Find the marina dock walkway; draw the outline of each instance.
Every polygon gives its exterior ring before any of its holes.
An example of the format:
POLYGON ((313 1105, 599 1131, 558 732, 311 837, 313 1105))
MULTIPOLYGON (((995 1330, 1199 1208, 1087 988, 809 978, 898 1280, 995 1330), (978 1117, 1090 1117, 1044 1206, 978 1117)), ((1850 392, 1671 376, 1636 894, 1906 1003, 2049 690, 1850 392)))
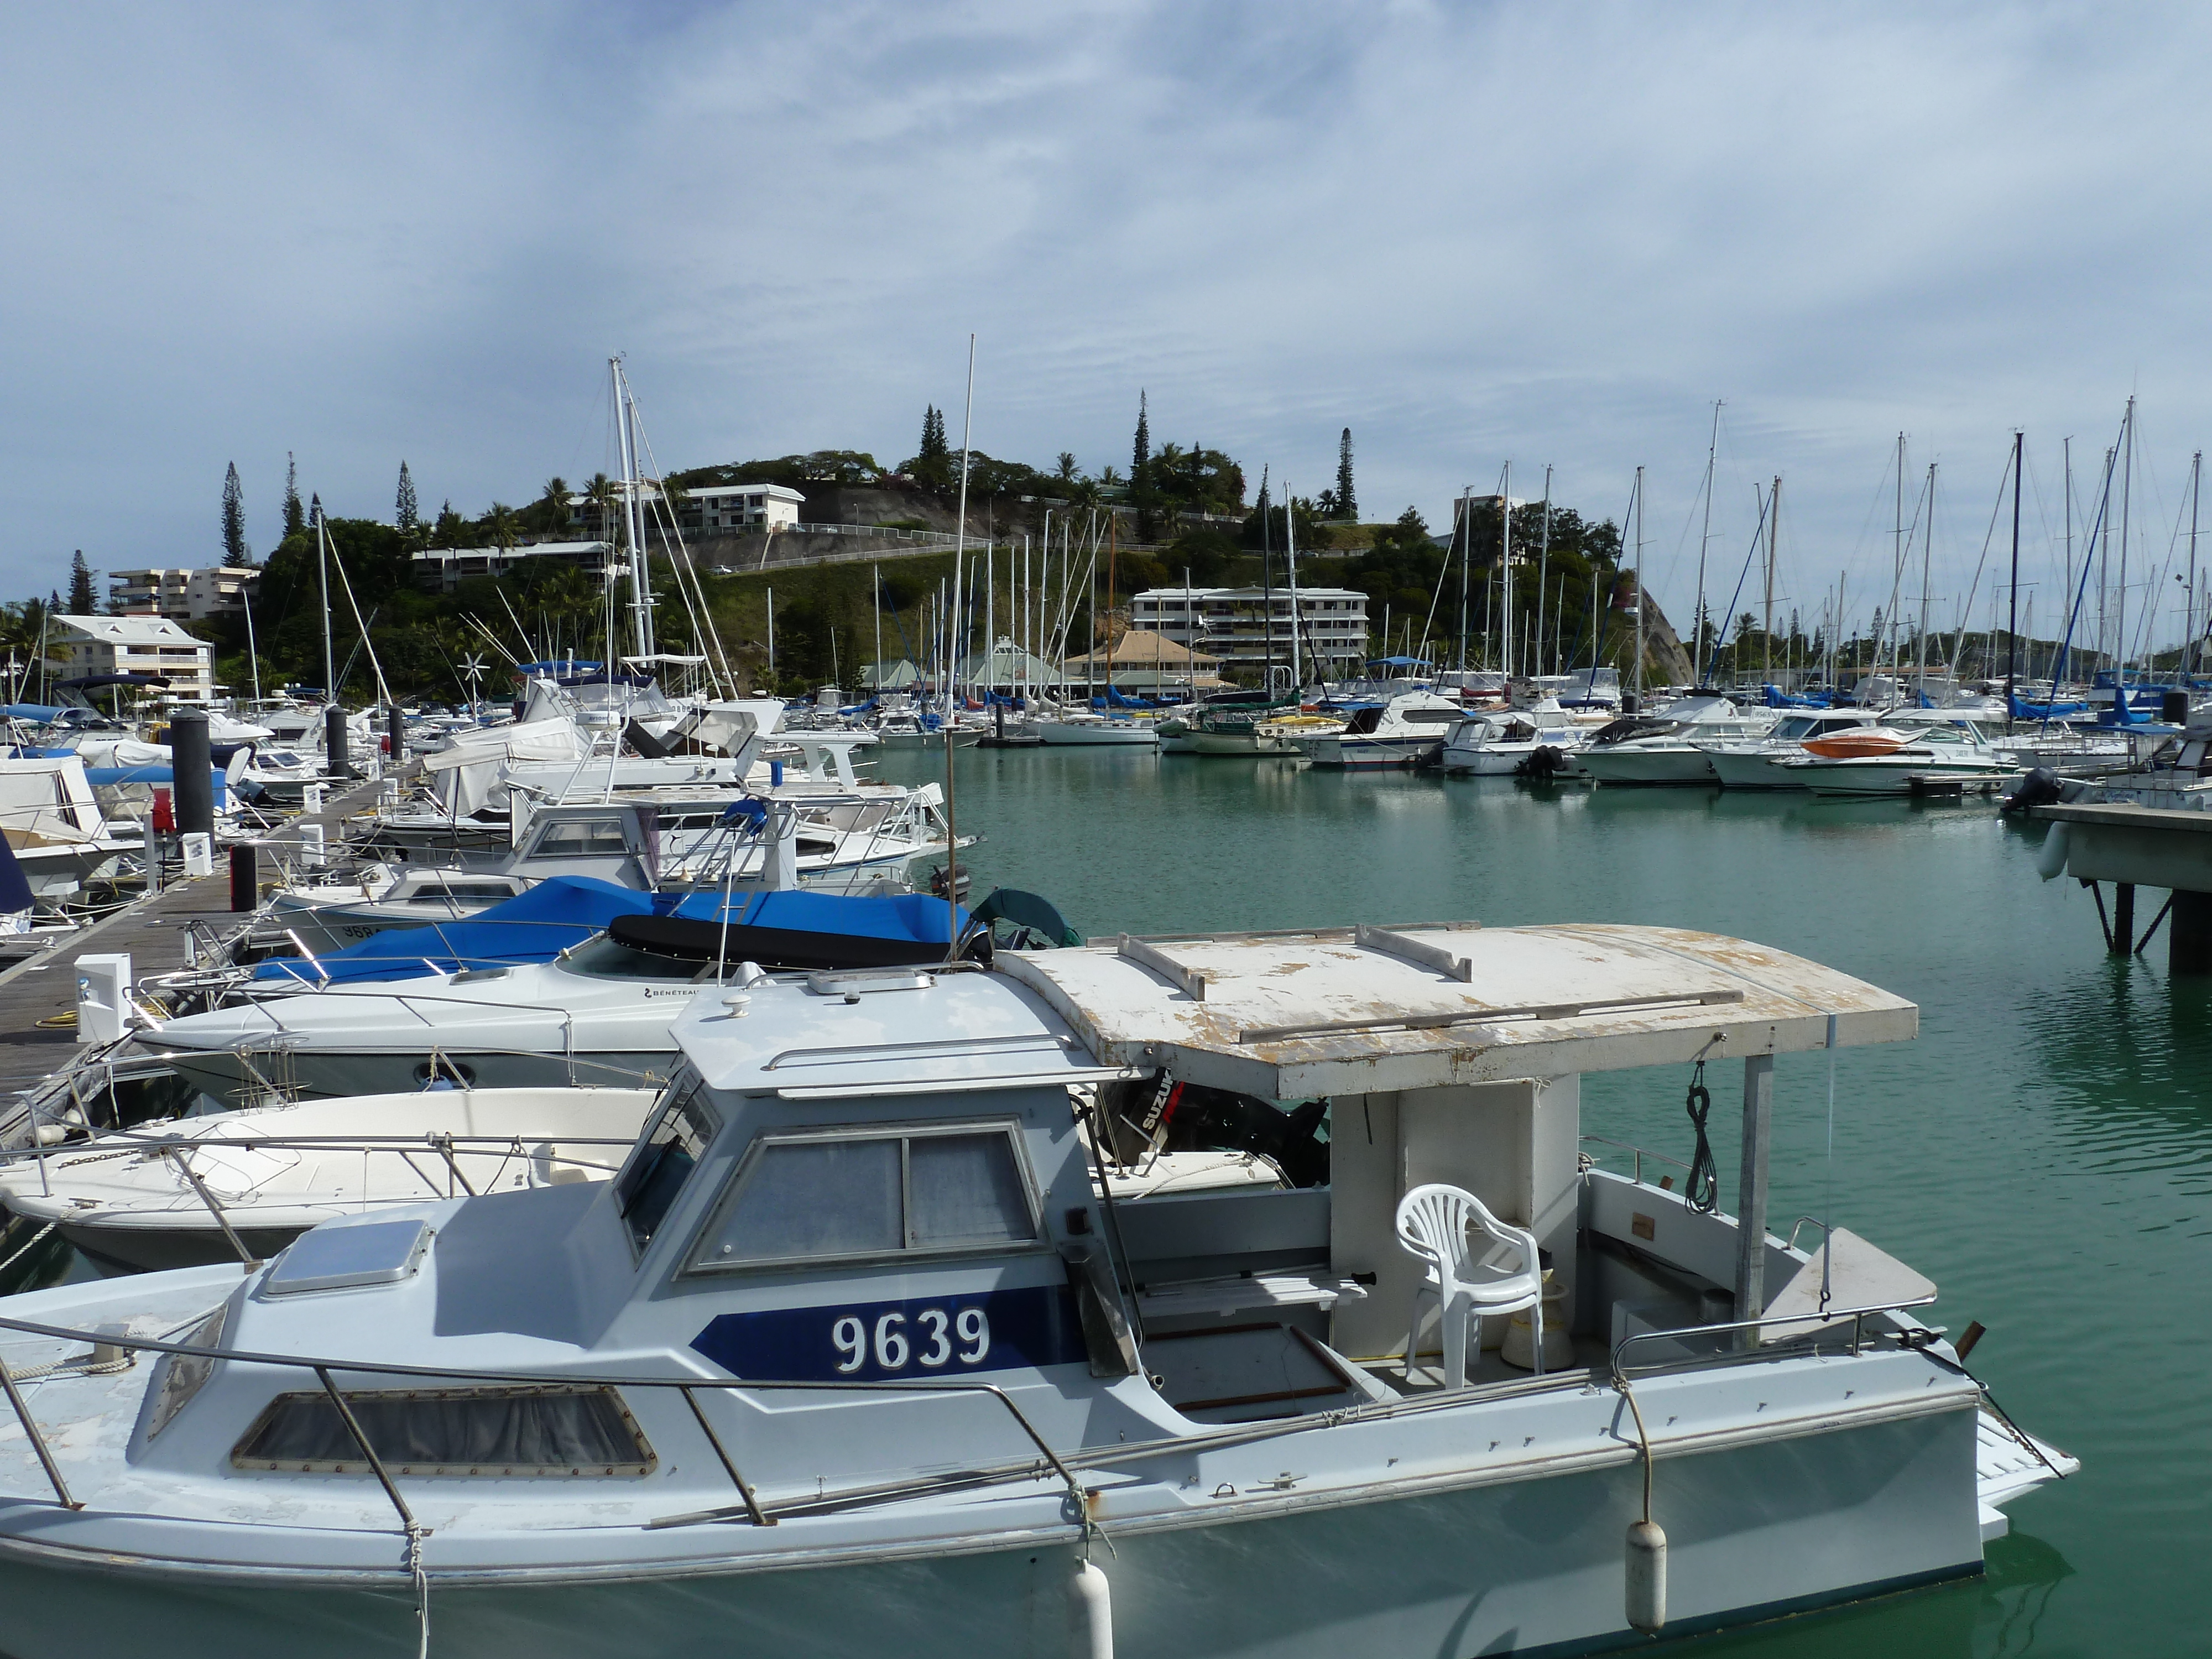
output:
MULTIPOLYGON (((74 1012, 76 1006, 76 961, 82 954, 130 953, 133 977, 177 971, 187 966, 187 929, 200 922, 203 946, 210 928, 221 938, 247 918, 231 908, 228 866, 219 859, 215 872, 204 878, 174 879, 160 892, 141 896, 52 948, 41 949, 0 972, 0 1095, 26 1089, 68 1063, 78 1047, 74 1024, 40 1024, 74 1012)), ((321 823, 334 847, 344 821, 375 801, 380 784, 370 781, 329 799, 321 813, 288 819, 267 839, 296 844, 301 825, 321 823)))

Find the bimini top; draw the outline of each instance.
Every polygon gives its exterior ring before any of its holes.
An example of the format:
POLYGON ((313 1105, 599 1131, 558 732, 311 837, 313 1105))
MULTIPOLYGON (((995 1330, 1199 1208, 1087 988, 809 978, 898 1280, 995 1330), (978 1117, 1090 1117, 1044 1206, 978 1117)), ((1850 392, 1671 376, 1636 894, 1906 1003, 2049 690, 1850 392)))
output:
POLYGON ((1905 1040, 1917 1034, 1917 1007, 1871 985, 1780 951, 1711 933, 1656 927, 1572 924, 1486 930, 1473 923, 1116 940, 1036 954, 999 953, 996 970, 1035 990, 1081 1040, 1097 1065, 1168 1069, 1179 1078, 1284 1099, 1529 1078, 1905 1040))

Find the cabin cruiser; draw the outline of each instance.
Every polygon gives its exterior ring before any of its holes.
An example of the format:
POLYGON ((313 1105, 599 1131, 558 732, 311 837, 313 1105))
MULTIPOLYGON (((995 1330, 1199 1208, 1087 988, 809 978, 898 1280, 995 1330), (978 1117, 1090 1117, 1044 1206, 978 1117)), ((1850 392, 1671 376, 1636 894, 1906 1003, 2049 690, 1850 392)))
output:
POLYGON ((1991 744, 1976 721, 1941 710, 1896 710, 1883 716, 1883 725, 1902 739, 1873 752, 1823 755, 1809 751, 1801 757, 1775 763, 1801 778, 1805 787, 1817 795, 1899 795, 1911 793, 1917 781, 1943 781, 1965 789, 1990 793, 2017 779, 2024 769, 2020 759, 1991 744))
POLYGON ((821 974, 702 1000, 676 1025, 683 1058, 613 1181, 539 1184, 325 1223, 272 1260, 60 1286, 0 1301, 10 1432, 0 1439, 0 1585, 16 1659, 270 1654, 341 1626, 352 1642, 535 1658, 726 1647, 732 1632, 839 1654, 1178 1655, 1571 1652, 1717 1628, 1978 1575, 2009 1504, 2076 1465, 2004 1419, 1925 1312, 1933 1283, 1839 1226, 1810 1255, 1766 1229, 1776 1056, 1911 1038, 1917 1011, 1879 988, 1759 945, 1683 930, 1589 925, 1491 929, 1442 926, 1139 940, 996 959, 989 970, 821 974), (1582 1133, 1581 1074, 1637 1066, 1680 1071, 1717 1050, 1744 1057, 1743 1215, 1705 1210, 1582 1133), (1309 1180, 1108 1199, 1102 1143, 1158 1142, 1195 1117, 1302 1152, 1309 1180))
POLYGON ((271 1256, 321 1222, 440 1199, 611 1177, 657 1096, 652 1089, 475 1089, 447 1087, 199 1115, 53 1146, 39 1140, 0 1164, 0 1205, 35 1224, 52 1223, 70 1244, 100 1263, 140 1271, 271 1256))
POLYGON ((1704 746, 1711 742, 1763 737, 1776 721, 1773 711, 1762 709, 1744 713, 1728 699, 1711 692, 1698 692, 1674 700, 1648 715, 1626 716, 1600 729, 1577 757, 1584 769, 1600 784, 1714 786, 1719 780, 1704 746))
POLYGON ((1725 739, 1699 744, 1723 788, 1757 790, 1793 790, 1804 788, 1802 777, 1783 763, 1808 753, 1807 744, 1875 727, 1880 717, 1872 711, 1844 708, 1831 710, 1785 710, 1765 737, 1725 739))
POLYGON ((1458 698, 1425 689, 1401 690, 1382 701, 1347 704, 1334 703, 1322 712, 1336 714, 1346 721, 1338 732, 1293 736, 1289 739, 1306 762, 1315 767, 1364 769, 1411 765, 1434 758, 1467 712, 1458 698))
POLYGON ((84 881, 113 863, 123 853, 137 851, 139 841, 116 836, 99 806, 81 757, 67 752, 27 758, 0 758, 0 831, 36 898, 57 901, 77 891, 84 881))
POLYGON ((1562 780, 1584 776, 1576 759, 1587 735, 1556 703, 1548 699, 1534 708, 1500 710, 1468 716, 1453 728, 1442 750, 1441 765, 1444 772, 1480 775, 1510 775, 1522 769, 1539 749, 1549 748, 1557 752, 1547 775, 1562 780))

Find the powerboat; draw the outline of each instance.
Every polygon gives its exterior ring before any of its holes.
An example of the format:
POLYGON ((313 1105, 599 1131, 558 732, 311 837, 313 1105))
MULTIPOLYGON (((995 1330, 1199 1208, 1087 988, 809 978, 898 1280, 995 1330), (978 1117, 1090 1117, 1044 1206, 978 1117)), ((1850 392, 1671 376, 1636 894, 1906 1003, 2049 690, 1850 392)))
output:
POLYGON ((2024 769, 2018 759, 1991 744, 1976 721, 1941 710, 1893 711, 1883 718, 1885 725, 1898 731, 1905 740, 1881 752, 1830 757, 1808 752, 1800 758, 1776 763, 1801 779, 1805 788, 1818 795, 1899 795, 1911 793, 1917 782, 1942 781, 1976 793, 1993 793, 2018 778, 2024 769))
POLYGON ((1776 721, 1773 711, 1760 709, 1745 714, 1730 700, 1712 693, 1695 693, 1668 702, 1649 716, 1627 716, 1607 725, 1592 736, 1577 757, 1583 769, 1600 784, 1661 786, 1713 786, 1720 781, 1705 746, 1716 741, 1763 737, 1776 721))
POLYGON ((1290 740, 1305 761, 1316 768, 1370 769, 1411 765, 1435 757, 1467 713, 1459 699, 1425 689, 1399 691, 1385 700, 1334 708, 1346 722, 1338 732, 1293 736, 1290 740))
POLYGON ((1801 775, 1782 763, 1812 750, 1806 745, 1841 735, 1845 736, 1876 726, 1881 717, 1872 711, 1843 708, 1830 710, 1784 712, 1765 737, 1721 740, 1700 745, 1723 788, 1744 790, 1797 790, 1805 787, 1801 775))
POLYGON ((250 1659, 340 1629, 349 1644, 550 1659, 765 1644, 842 1655, 1194 1656, 1583 1651, 1737 1625, 1977 1576, 2010 1504, 2077 1464, 2005 1419, 1926 1313, 1934 1282, 1840 1227, 1809 1253, 1766 1229, 1775 1054, 1911 1038, 1912 1005, 1807 959, 1691 930, 1590 925, 1492 929, 1444 926, 1151 939, 996 959, 989 971, 822 974, 699 1001, 676 1024, 683 1057, 613 1180, 530 1184, 328 1221, 272 1259, 64 1285, 1 1300, 0 1583, 15 1659, 250 1659), (1706 1211, 1582 1134, 1582 1073, 1684 1066, 1716 1050, 1745 1056, 1743 1215, 1706 1211), (1319 1184, 1264 1181, 1106 1196, 1100 1142, 1171 1132, 1197 1094, 1206 1118, 1319 1162, 1319 1184), (1474 1245, 1425 1219, 1440 1204, 1477 1230, 1474 1245))
POLYGON ((1548 775, 1556 779, 1572 779, 1584 776, 1577 758, 1587 736, 1557 704, 1549 701, 1529 710, 1497 710, 1468 717, 1454 727, 1443 749, 1440 763, 1446 773, 1480 775, 1511 775, 1521 769, 1540 749, 1549 748, 1557 752, 1548 775))

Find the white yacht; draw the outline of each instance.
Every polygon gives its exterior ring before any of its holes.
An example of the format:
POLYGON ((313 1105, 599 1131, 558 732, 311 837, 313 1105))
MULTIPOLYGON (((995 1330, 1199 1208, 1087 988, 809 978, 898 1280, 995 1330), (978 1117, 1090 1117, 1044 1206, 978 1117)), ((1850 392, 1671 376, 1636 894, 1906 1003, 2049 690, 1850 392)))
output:
POLYGON ((1152 720, 1134 719, 1125 714, 1109 714, 1077 709, 1050 718, 1034 718, 1028 722, 1028 728, 1040 738, 1045 746, 1158 748, 1160 740, 1158 728, 1152 720))
POLYGON ((1782 763, 1806 755, 1805 743, 1875 726, 1881 717, 1871 710, 1841 708, 1831 710, 1798 710, 1784 712, 1765 737, 1723 739, 1699 744, 1723 788, 1743 790, 1795 790, 1805 787, 1802 775, 1782 763))
POLYGON ((271 1260, 66 1285, 0 1300, 0 1584, 15 1659, 189 1659, 294 1650, 305 1632, 342 1632, 349 1647, 544 1658, 758 1648, 957 1658, 1185 1655, 1572 1652, 1718 1628, 1978 1575, 2008 1504, 2075 1465, 2002 1416, 1925 1311, 1934 1284, 1841 1228, 1810 1256, 1766 1229, 1776 1054, 1910 1038, 1913 1006, 1801 957, 1693 931, 1589 925, 1485 930, 1443 926, 1166 939, 999 958, 991 971, 823 975, 705 1001, 678 1024, 684 1059, 614 1181, 536 1185, 326 1223, 271 1260), (1741 1218, 1583 1156, 1581 1073, 1686 1065, 1716 1050, 1741 1056, 1747 1143, 1741 1218), (1262 1182, 1104 1197, 1101 1139, 1155 1136, 1183 1091, 1209 1091, 1260 1139, 1326 1138, 1323 1185, 1262 1182))
POLYGON ((1800 776, 1805 787, 1817 795, 1900 795, 1911 793, 1916 780, 1945 781, 1978 793, 1993 793, 2018 779, 2024 769, 2021 760, 1992 744, 1975 721, 1941 710, 1893 710, 1882 721, 1906 739, 1881 753, 1829 757, 1809 752, 1800 758, 1777 763, 1800 776))
POLYGON ((1346 723, 1340 730, 1289 738, 1304 760, 1316 768, 1369 769, 1413 765, 1435 757, 1468 712, 1458 698, 1425 689, 1399 690, 1382 701, 1335 706, 1324 711, 1342 716, 1346 723))
POLYGON ((1670 702, 1650 715, 1626 716, 1598 731, 1577 757, 1583 767, 1599 784, 1650 785, 1716 785, 1719 781, 1704 745, 1719 740, 1762 737, 1775 722, 1773 710, 1741 711, 1725 697, 1701 691, 1670 702))
POLYGON ((1556 760, 1548 775, 1557 780, 1584 777, 1577 758, 1587 735, 1553 700, 1547 699, 1532 709, 1498 709, 1468 716, 1454 726, 1443 748, 1440 765, 1448 773, 1482 775, 1512 775, 1541 748, 1555 750, 1556 760))

